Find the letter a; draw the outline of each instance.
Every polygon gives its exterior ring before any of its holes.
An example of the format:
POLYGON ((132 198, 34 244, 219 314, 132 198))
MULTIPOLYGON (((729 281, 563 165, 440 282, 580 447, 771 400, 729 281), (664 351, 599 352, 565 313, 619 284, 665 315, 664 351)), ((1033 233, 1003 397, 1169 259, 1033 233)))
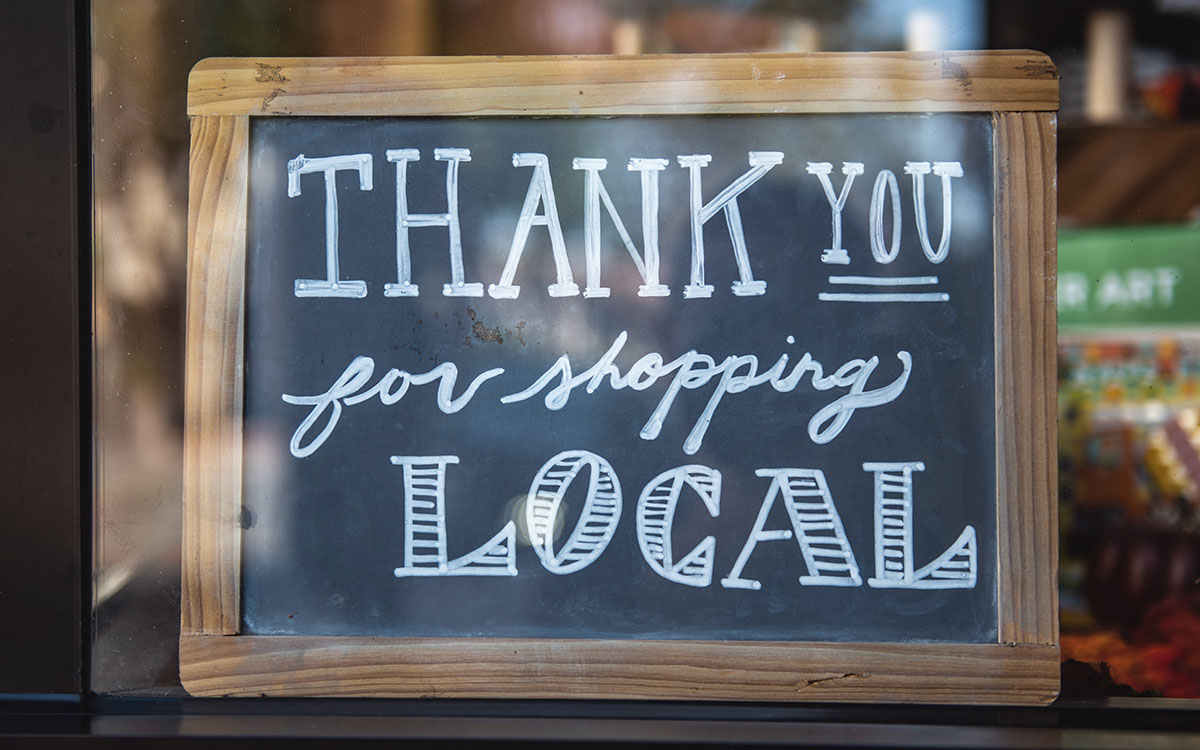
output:
POLYGON ((579 288, 574 282, 566 251, 549 169, 547 155, 538 153, 514 153, 513 158, 513 167, 534 167, 533 173, 509 253, 498 283, 489 286, 488 293, 493 298, 514 299, 519 295, 520 287, 512 283, 532 226, 546 226, 549 233, 556 270, 557 282, 547 287, 550 297, 562 297, 579 295, 579 288), (539 203, 544 206, 544 214, 536 214, 539 203))
POLYGON ((327 274, 325 279, 296 279, 294 283, 294 293, 296 297, 325 297, 362 298, 367 295, 366 282, 360 280, 340 281, 338 245, 339 220, 336 184, 336 171, 351 169, 358 171, 360 191, 372 190, 372 157, 368 154, 344 155, 309 159, 302 154, 287 162, 288 184, 288 197, 297 197, 301 195, 301 175, 314 172, 323 172, 325 185, 325 249, 327 274))
POLYGON ((773 479, 750 535, 730 574, 720 582, 724 588, 761 589, 760 581, 741 577, 743 570, 759 541, 790 540, 794 531, 809 574, 798 579, 802 585, 816 585, 850 587, 862 585, 859 570, 823 472, 819 470, 790 468, 786 469, 759 469, 755 474, 773 479), (793 530, 781 529, 765 530, 765 523, 777 497, 784 497, 786 510, 793 530))

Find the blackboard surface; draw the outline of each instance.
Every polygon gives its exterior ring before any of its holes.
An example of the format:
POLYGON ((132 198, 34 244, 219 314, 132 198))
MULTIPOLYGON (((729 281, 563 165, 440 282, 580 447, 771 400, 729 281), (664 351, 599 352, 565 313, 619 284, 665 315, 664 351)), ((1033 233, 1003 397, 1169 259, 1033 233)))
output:
MULTIPOLYGON (((995 642, 997 635, 991 123, 987 115, 843 115, 815 116, 505 119, 256 119, 250 133, 245 352, 245 446, 241 631, 250 634, 995 642), (386 151, 417 148, 421 158, 407 166, 410 212, 446 211, 446 165, 433 157, 438 148, 471 149, 458 174, 465 279, 487 287, 499 282, 534 168, 513 165, 513 153, 546 154, 574 281, 584 289, 584 172, 571 169, 576 156, 608 159, 602 180, 636 244, 642 248, 640 175, 625 169, 630 157, 667 159, 660 181, 661 278, 671 296, 638 297, 641 278, 602 207, 603 298, 548 296, 556 277, 547 228, 534 226, 515 275, 517 299, 442 296, 450 275, 445 226, 410 229, 414 297, 386 297, 383 285, 396 282, 396 170, 386 151), (471 552, 516 518, 536 473, 557 453, 590 450, 611 465, 624 496, 620 522, 604 553, 576 573, 551 574, 526 543, 516 550, 516 576, 394 576, 405 561, 404 469, 391 456, 456 456, 446 467, 445 527, 450 558, 471 552), (911 354, 911 374, 893 402, 859 409, 828 443, 813 442, 809 420, 848 389, 815 390, 807 376, 789 393, 764 384, 724 395, 695 453, 683 450, 718 381, 680 392, 653 441, 638 437, 672 381, 669 375, 644 390, 575 389, 562 409, 547 410, 540 395, 512 404, 499 399, 527 388, 566 354, 576 374, 597 362, 623 331, 629 335, 615 362, 622 372, 651 351, 668 362, 692 350, 720 361, 731 355, 757 355, 762 372, 786 352, 793 364, 807 352, 830 373, 852 360, 879 357, 868 390, 897 381, 911 354), (862 578, 859 586, 801 585, 807 568, 796 540, 760 541, 740 577, 761 581, 759 590, 724 587, 773 483, 758 470, 787 468, 822 471, 862 578), (952 545, 968 525, 976 534, 977 578, 969 589, 875 588, 875 475, 864 463, 922 462, 913 474, 912 561, 922 567, 952 545), (479 373, 502 367, 457 414, 437 410, 434 385, 415 385, 393 406, 372 399, 344 407, 335 428, 311 455, 295 457, 288 443, 311 407, 284 402, 283 395, 320 395, 361 355, 376 361, 369 387, 391 367, 421 374, 447 361, 458 366, 457 397, 479 373), (681 494, 672 537, 678 559, 709 535, 716 538, 711 585, 688 586, 662 578, 644 561, 635 533, 635 509, 644 485, 665 471, 689 463, 716 469, 723 479, 718 517, 712 517, 692 489, 681 494), (784 158, 737 198, 752 275, 767 286, 760 296, 736 296, 729 287, 739 276, 724 215, 704 224, 705 280, 715 288, 710 299, 684 299, 692 259, 688 172, 678 155, 711 154, 703 173, 704 203, 750 169, 748 152, 782 152, 784 158), (289 198, 287 164, 300 156, 372 155, 372 189, 350 169, 336 173, 341 279, 366 281, 364 298, 298 298, 295 280, 325 277, 326 195, 322 173, 299 175, 300 194, 289 198), (907 162, 958 162, 963 176, 953 178, 952 229, 946 260, 931 264, 921 247, 907 162), (881 168, 896 173, 902 212, 901 246, 892 264, 873 260, 869 232, 873 182, 881 168), (841 189, 843 161, 865 165, 849 193, 841 223, 848 265, 821 262, 831 243, 830 201, 807 163, 832 162, 834 191, 841 189), (830 282, 830 277, 926 278, 948 301, 860 302, 827 296, 877 292, 885 287, 830 282)), ((936 251, 942 226, 941 179, 925 175, 930 245, 936 251)), ((568 533, 583 504, 585 471, 566 493, 568 533)), ((767 518, 766 529, 792 529, 781 499, 767 518)))

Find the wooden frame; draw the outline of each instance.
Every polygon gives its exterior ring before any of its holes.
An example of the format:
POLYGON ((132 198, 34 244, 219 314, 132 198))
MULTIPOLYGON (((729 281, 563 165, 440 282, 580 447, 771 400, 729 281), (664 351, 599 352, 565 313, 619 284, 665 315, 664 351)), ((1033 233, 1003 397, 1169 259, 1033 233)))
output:
POLYGON ((1058 85, 1055 67, 1039 52, 1000 52, 537 58, 443 58, 209 59, 191 72, 188 101, 191 124, 183 573, 180 657, 182 683, 193 695, 592 698, 1045 703, 1058 692, 1057 534, 1055 436, 1055 134, 1058 85), (998 643, 960 644, 302 637, 239 636, 240 524, 242 461, 242 374, 249 117, 277 115, 571 115, 950 111, 994 113, 998 574, 998 643))

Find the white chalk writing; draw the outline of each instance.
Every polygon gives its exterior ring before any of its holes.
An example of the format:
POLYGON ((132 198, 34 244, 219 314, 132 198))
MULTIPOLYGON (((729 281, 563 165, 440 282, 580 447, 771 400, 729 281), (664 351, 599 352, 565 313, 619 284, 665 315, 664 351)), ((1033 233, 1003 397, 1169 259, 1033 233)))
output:
POLYGON ((911 353, 902 350, 896 353, 903 370, 892 382, 869 391, 865 385, 880 364, 878 356, 847 361, 826 377, 824 366, 807 352, 788 369, 790 357, 784 352, 766 371, 758 372, 759 361, 756 355, 731 355, 718 362, 712 356, 691 350, 668 362, 657 351, 645 354, 630 366, 624 376, 615 362, 626 342, 628 334, 622 331, 609 348, 592 366, 576 375, 573 371, 569 356, 565 354, 528 388, 501 398, 503 404, 517 403, 533 397, 557 379, 558 383, 545 394, 544 403, 547 409, 557 410, 566 405, 572 392, 581 387, 593 394, 606 380, 612 390, 632 389, 640 391, 673 374, 666 391, 639 434, 645 440, 656 439, 681 390, 695 390, 718 378, 707 404, 697 419, 683 446, 684 452, 690 455, 698 451, 718 407, 726 395, 740 393, 752 387, 768 384, 779 393, 789 393, 797 388, 805 375, 811 373, 810 383, 817 392, 848 387, 849 392, 817 411, 808 422, 808 435, 815 444, 828 443, 840 434, 857 409, 890 403, 900 396, 907 384, 912 365, 911 353))

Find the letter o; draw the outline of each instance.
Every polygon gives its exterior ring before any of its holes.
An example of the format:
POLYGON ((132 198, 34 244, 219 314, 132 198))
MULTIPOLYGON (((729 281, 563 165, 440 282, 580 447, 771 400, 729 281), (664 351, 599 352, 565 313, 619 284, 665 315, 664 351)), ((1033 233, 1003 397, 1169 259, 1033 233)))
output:
POLYGON ((900 249, 901 231, 901 215, 899 187, 895 175, 891 170, 883 169, 878 174, 874 184, 870 212, 870 241, 873 258, 880 264, 889 264, 895 260, 900 249), (884 245, 883 216, 884 202, 887 195, 886 191, 890 191, 893 221, 892 236, 890 247, 884 245))
POLYGON ((554 574, 569 574, 588 566, 602 554, 613 537, 621 515, 622 497, 619 480, 611 465, 603 458, 589 451, 573 450, 559 453, 544 464, 532 480, 526 504, 526 525, 533 548, 545 568, 554 574), (576 477, 585 467, 590 468, 589 484, 583 509, 579 519, 567 540, 558 551, 554 550, 553 530, 567 490, 576 477))

